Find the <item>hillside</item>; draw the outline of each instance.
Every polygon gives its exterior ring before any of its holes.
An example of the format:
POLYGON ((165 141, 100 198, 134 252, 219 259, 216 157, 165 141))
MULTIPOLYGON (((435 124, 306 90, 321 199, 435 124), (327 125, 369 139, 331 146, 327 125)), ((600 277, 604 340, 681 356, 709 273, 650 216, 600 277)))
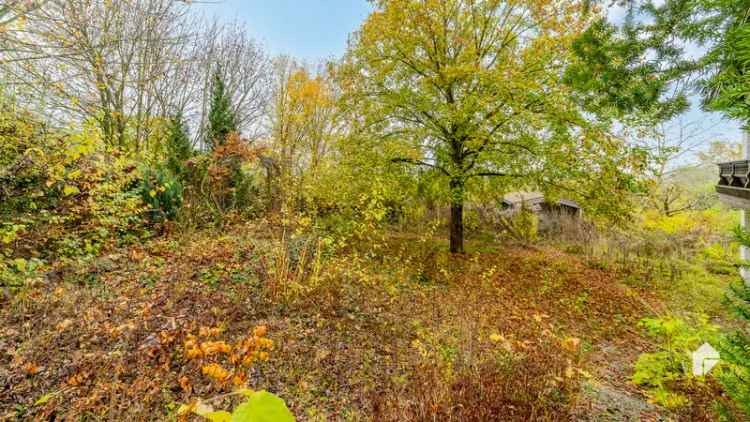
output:
MULTIPOLYGON (((273 345, 268 358, 242 373, 250 387, 277 392, 300 419, 447 420, 538 420, 655 418, 665 412, 650 404, 629 378, 638 354, 660 346, 636 327, 640 319, 664 308, 668 299, 650 286, 631 284, 623 274, 549 246, 525 247, 482 241, 463 257, 452 257, 434 240, 394 233, 378 248, 364 251, 354 247, 338 253, 321 255, 320 240, 304 236, 279 239, 280 227, 262 223, 235 226, 221 233, 203 232, 165 238, 110 253, 81 268, 60 267, 36 279, 11 306, 2 309, 2 413, 18 411, 26 418, 67 419, 98 415, 112 419, 170 419, 180 404, 197 397, 210 398, 232 390, 234 383, 205 376, 200 369, 209 361, 188 358, 186 344, 192 334, 202 341, 225 341, 231 344, 262 325, 273 345)), ((702 402, 712 391, 711 383, 697 390, 687 387, 694 404, 680 412, 699 418, 707 417, 702 402)), ((228 355, 209 358, 232 370, 228 355)), ((224 399, 215 404, 230 408, 224 399)))

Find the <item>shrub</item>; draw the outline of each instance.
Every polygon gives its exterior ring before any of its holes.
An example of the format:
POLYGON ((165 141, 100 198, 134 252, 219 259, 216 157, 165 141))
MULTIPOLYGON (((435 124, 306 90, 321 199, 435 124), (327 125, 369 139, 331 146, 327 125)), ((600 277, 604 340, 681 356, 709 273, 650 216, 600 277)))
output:
POLYGON ((644 318, 639 325, 645 329, 649 335, 662 341, 660 349, 654 352, 641 354, 635 365, 635 370, 631 379, 635 384, 647 387, 652 402, 671 409, 682 407, 689 403, 688 398, 677 390, 678 384, 693 381, 698 381, 692 374, 690 368, 690 354, 704 342, 715 338, 717 334, 717 327, 709 324, 707 316, 700 316, 697 322, 697 327, 693 327, 681 319, 673 317, 659 318, 644 318))
POLYGON ((88 125, 76 133, 51 130, 30 115, 0 103, 0 218, 5 244, 13 247, 15 257, 26 255, 35 250, 44 252, 42 258, 94 254, 105 244, 112 244, 119 239, 142 234, 141 200, 131 188, 138 178, 134 159, 125 152, 105 145, 97 129, 88 125))
POLYGON ((539 218, 535 213, 525 208, 523 208, 509 217, 501 216, 499 218, 500 224, 511 237, 523 243, 532 243, 538 239, 539 218))
POLYGON ((544 351, 532 351, 522 354, 503 350, 497 353, 497 362, 488 362, 473 368, 464 367, 448 369, 441 363, 424 363, 412 370, 413 374, 403 386, 393 386, 391 392, 379 393, 373 399, 373 419, 383 421, 474 421, 479 422, 492 421, 567 420, 573 418, 571 405, 579 388, 578 378, 561 350, 555 351, 545 347, 544 351))
POLYGON ((260 202, 261 195, 254 176, 248 169, 251 164, 255 163, 262 150, 251 146, 237 134, 233 133, 220 145, 212 151, 194 156, 186 162, 187 168, 184 186, 185 211, 183 219, 199 226, 211 223, 222 225, 230 214, 253 214, 263 208, 260 202))
POLYGON ((143 175, 138 190, 143 201, 147 207, 146 211, 150 221, 159 223, 175 219, 182 202, 182 195, 183 187, 179 180, 168 170, 157 168, 147 168, 142 171, 143 175))
MULTIPOLYGON (((218 327, 201 327, 197 334, 189 334, 183 343, 183 353, 186 360, 199 364, 203 376, 211 380, 215 387, 220 389, 232 385, 239 387, 236 392, 219 396, 207 401, 223 400, 229 396, 242 396, 245 400, 231 413, 224 411, 216 411, 204 401, 194 401, 190 404, 181 406, 177 413, 183 417, 189 413, 193 413, 214 422, 224 422, 228 421, 245 422, 263 421, 274 422, 293 422, 295 419, 283 400, 277 396, 266 391, 254 391, 244 387, 247 383, 247 369, 259 362, 263 362, 269 359, 269 353, 273 350, 274 342, 266 337, 267 330, 266 326, 257 326, 249 333, 233 343, 212 338, 219 336, 223 330, 218 327)), ((193 388, 188 376, 183 376, 180 380, 181 387, 189 391, 193 388)))
MULTIPOLYGON (((741 279, 732 285, 727 296, 728 303, 740 321, 741 325, 733 334, 726 336, 721 344, 721 352, 722 360, 726 363, 719 375, 719 380, 726 391, 736 405, 746 416, 750 416, 750 385, 748 381, 750 377, 750 335, 748 335, 748 321, 750 321, 750 287, 741 279)), ((750 234, 738 226, 735 230, 736 240, 744 246, 750 246, 750 234)))

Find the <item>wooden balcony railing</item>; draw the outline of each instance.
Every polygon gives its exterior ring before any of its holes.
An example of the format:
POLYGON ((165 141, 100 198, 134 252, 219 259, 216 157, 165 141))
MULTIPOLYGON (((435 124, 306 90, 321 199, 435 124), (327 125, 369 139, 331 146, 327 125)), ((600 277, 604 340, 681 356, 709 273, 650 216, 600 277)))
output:
POLYGON ((721 194, 744 199, 750 200, 750 160, 741 160, 731 162, 719 163, 719 175, 720 179, 716 187, 716 191, 721 194))

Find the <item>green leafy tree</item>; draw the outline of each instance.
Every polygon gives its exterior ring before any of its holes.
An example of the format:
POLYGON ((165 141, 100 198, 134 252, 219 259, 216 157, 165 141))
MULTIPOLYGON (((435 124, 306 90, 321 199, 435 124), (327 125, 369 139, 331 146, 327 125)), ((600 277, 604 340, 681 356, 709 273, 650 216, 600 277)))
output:
MULTIPOLYGON (((693 87, 698 87, 704 109, 720 112, 747 125, 750 120, 750 26, 750 0, 666 0, 658 6, 652 2, 630 2, 632 11, 625 24, 619 28, 603 21, 589 29, 578 41, 577 56, 582 62, 576 73, 569 73, 568 79, 586 94, 585 99, 593 111, 599 104, 606 104, 623 115, 630 112, 641 112, 663 118, 669 117, 687 107, 681 98, 693 87), (632 88, 608 84, 619 69, 622 78, 637 78, 632 88), (638 86, 653 82, 654 88, 648 96, 638 95, 638 86), (687 54, 687 45, 703 45, 705 54, 687 54), (627 101, 630 97, 641 101, 627 101)), ((727 393, 745 415, 750 415, 750 338, 747 327, 750 320, 750 287, 742 280, 732 288, 728 296, 730 303, 745 326, 726 339, 722 346, 722 360, 728 364, 719 376, 727 393)), ((741 244, 750 246, 750 236, 738 229, 737 236, 741 244)))
POLYGON ((686 93, 682 91, 673 92, 671 88, 674 81, 683 76, 691 64, 682 59, 682 50, 664 41, 668 34, 666 30, 654 28, 647 29, 628 20, 621 28, 601 18, 588 27, 571 45, 576 60, 566 69, 564 82, 575 89, 576 98, 586 110, 604 119, 617 119, 644 124, 666 120, 686 110, 689 105, 686 93), (649 31, 651 38, 645 42, 639 34, 649 31), (657 60, 643 60, 651 52, 657 56, 657 60))
MULTIPOLYGON (((730 117, 740 119, 746 124, 750 118, 750 1, 744 0, 720 0, 711 2, 706 1, 705 12, 713 12, 717 16, 705 24, 709 30, 714 29, 718 35, 714 48, 707 54, 704 61, 709 65, 713 71, 708 78, 701 82, 701 86, 704 97, 704 103, 709 109, 723 112, 730 117)), ((699 40, 703 40, 707 36, 698 37, 699 40)))
POLYGON ((39 7, 46 2, 42 0, 35 1, 13 0, 7 0, 4 4, 0 5, 0 34, 2 34, 4 28, 24 17, 26 13, 39 7))
POLYGON ((221 69, 218 67, 214 74, 211 90, 211 94, 210 111, 208 117, 208 126, 207 130, 206 143, 209 148, 213 149, 225 142, 230 133, 239 131, 236 115, 232 108, 232 100, 227 90, 221 73, 221 69))
POLYGON ((363 146, 388 153, 394 162, 432 168, 448 183, 444 198, 450 205, 450 251, 464 251, 463 209, 471 184, 488 177, 499 179, 502 188, 530 186, 576 192, 591 199, 604 198, 589 181, 607 182, 609 199, 620 198, 618 192, 632 183, 632 178, 619 170, 615 162, 630 163, 619 141, 605 135, 603 127, 592 124, 572 100, 571 91, 562 83, 561 76, 569 64, 571 43, 588 24, 581 12, 584 4, 573 0, 558 2, 543 0, 502 1, 416 0, 379 0, 353 41, 340 74, 349 110, 357 110, 355 119, 375 142, 369 146, 366 135, 354 137, 363 146))

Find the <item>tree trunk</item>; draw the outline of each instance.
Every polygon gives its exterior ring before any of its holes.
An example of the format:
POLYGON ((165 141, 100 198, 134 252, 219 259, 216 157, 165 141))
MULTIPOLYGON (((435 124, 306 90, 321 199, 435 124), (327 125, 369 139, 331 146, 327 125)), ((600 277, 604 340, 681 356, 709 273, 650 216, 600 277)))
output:
POLYGON ((464 182, 459 178, 452 178, 450 182, 451 194, 450 234, 450 253, 464 253, 464 231, 463 218, 464 196, 464 182))

